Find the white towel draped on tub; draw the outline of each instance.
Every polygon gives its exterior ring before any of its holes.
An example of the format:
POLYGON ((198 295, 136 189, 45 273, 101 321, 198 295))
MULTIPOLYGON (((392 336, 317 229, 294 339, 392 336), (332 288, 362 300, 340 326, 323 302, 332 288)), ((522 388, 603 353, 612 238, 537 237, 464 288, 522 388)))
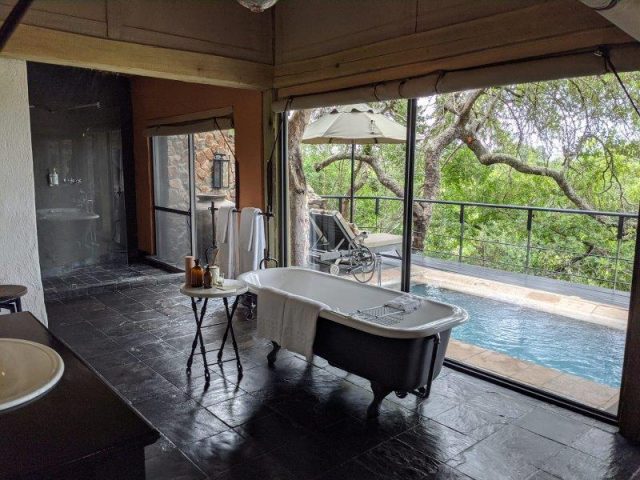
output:
POLYGON ((239 241, 239 269, 238 274, 258 269, 264 254, 265 244, 265 238, 264 223, 261 210, 253 207, 246 207, 242 209, 240 216, 239 241))
POLYGON ((257 315, 257 335, 280 343, 282 330, 282 323, 285 305, 288 296, 285 292, 268 287, 263 287, 260 292, 258 303, 257 315))
POLYGON ((217 259, 217 263, 226 278, 235 279, 238 273, 238 225, 233 205, 221 207, 217 212, 216 239, 219 250, 217 259))
POLYGON ((315 337, 318 316, 323 309, 330 309, 327 305, 310 299, 268 287, 263 287, 258 298, 258 327, 257 331, 258 335, 276 342, 285 349, 304 355, 309 362, 313 356, 313 345, 315 337))

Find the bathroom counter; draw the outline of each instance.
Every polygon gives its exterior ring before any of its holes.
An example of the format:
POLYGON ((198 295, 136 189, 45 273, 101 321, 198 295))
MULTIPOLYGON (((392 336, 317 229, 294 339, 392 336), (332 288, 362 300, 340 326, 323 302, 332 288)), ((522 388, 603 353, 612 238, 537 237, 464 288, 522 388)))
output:
POLYGON ((87 365, 51 333, 29 312, 8 315, 0 315, 0 337, 26 339, 46 345, 60 353, 65 365, 65 371, 59 383, 45 395, 20 407, 0 413, 0 437, 2 444, 0 451, 0 478, 18 478, 29 475, 37 478, 45 474, 49 478, 144 479, 144 447, 156 441, 160 434, 130 407, 87 365))

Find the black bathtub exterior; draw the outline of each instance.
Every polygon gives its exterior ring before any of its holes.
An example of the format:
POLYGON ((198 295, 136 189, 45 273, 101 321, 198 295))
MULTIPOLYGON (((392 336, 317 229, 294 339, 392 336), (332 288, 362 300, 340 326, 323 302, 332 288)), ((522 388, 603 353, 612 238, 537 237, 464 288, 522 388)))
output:
MULTIPOLYGON (((369 417, 378 416, 380 403, 390 393, 394 391, 401 395, 408 393, 416 393, 425 397, 430 393, 431 382, 439 373, 442 367, 446 350, 450 336, 450 329, 428 337, 405 339, 390 338, 372 334, 346 326, 324 318, 319 317, 313 349, 315 355, 322 357, 334 366, 367 379, 371 382, 374 399, 367 412, 369 417)), ((274 343, 274 349, 268 357, 270 365, 274 366, 279 346, 274 343)))

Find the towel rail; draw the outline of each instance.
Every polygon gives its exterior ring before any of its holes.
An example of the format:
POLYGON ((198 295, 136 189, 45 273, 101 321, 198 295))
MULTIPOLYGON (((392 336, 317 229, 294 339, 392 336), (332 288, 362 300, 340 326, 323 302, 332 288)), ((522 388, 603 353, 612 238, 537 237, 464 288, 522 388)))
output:
MULTIPOLYGON (((265 225, 266 247, 264 251, 264 255, 259 264, 259 268, 267 268, 271 265, 277 267, 279 266, 278 261, 270 255, 270 250, 269 225, 269 221, 276 216, 271 212, 258 212, 258 215, 264 217, 265 221, 265 225)), ((207 248, 205 252, 205 258, 209 249, 210 248, 217 249, 216 236, 216 225, 215 212, 220 210, 215 205, 214 201, 211 201, 211 206, 207 208, 211 213, 212 219, 213 245, 207 248)), ((230 211, 235 214, 240 213, 242 209, 234 208, 230 211)))

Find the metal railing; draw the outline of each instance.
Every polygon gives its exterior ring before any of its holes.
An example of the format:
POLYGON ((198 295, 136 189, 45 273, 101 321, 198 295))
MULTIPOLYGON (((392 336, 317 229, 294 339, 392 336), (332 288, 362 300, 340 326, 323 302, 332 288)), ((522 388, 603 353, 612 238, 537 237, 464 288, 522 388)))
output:
MULTIPOLYGON (((634 232, 637 227, 638 213, 554 208, 473 202, 466 202, 415 198, 414 203, 422 205, 432 204, 435 212, 437 206, 457 207, 457 225, 448 231, 455 230, 455 235, 439 233, 443 225, 434 225, 433 218, 428 232, 417 232, 427 234, 423 251, 415 250, 426 256, 430 255, 442 258, 452 258, 461 263, 468 263, 553 278, 568 277, 572 280, 577 279, 578 283, 606 285, 614 290, 629 290, 633 258, 620 254, 625 240, 631 245, 636 242, 634 232), (533 236, 536 214, 576 215, 593 220, 594 224, 585 227, 592 230, 597 225, 606 231, 606 240, 613 243, 611 248, 601 248, 589 253, 568 250, 562 246, 551 248, 547 242, 534 242, 533 236), (524 232, 520 233, 523 242, 504 241, 495 239, 475 238, 469 234, 479 229, 468 221, 470 209, 485 210, 495 212, 514 212, 518 214, 526 215, 523 222, 524 232), (589 259, 595 259, 610 264, 613 270, 612 278, 551 270, 540 265, 545 260, 534 262, 533 259, 543 256, 572 256, 579 259, 576 263, 589 259), (512 254, 505 261, 488 258, 486 254, 487 247, 499 249, 515 249, 521 253, 512 254), (457 243, 454 248, 442 249, 429 249, 429 243, 437 243, 438 238, 453 240, 457 243), (512 260, 514 256, 521 257, 517 263, 512 260), (465 250, 476 254, 465 254, 465 250), (624 279, 619 278, 622 272, 624 279)), ((354 196, 355 222, 360 229, 393 232, 402 234, 402 224, 397 222, 394 226, 383 228, 380 221, 382 215, 381 202, 402 202, 403 198, 392 196, 354 196), (368 208, 368 213, 374 215, 374 225, 358 224, 359 210, 355 208, 359 202, 373 202, 373 208, 368 208)), ((337 209, 342 211, 349 197, 341 195, 321 195, 322 199, 335 200, 337 209)), ((585 231, 578 228, 579 233, 589 235, 589 230, 585 231)), ((548 227, 554 222, 546 222, 548 227)), ((481 218, 477 223, 482 224, 481 218)))

